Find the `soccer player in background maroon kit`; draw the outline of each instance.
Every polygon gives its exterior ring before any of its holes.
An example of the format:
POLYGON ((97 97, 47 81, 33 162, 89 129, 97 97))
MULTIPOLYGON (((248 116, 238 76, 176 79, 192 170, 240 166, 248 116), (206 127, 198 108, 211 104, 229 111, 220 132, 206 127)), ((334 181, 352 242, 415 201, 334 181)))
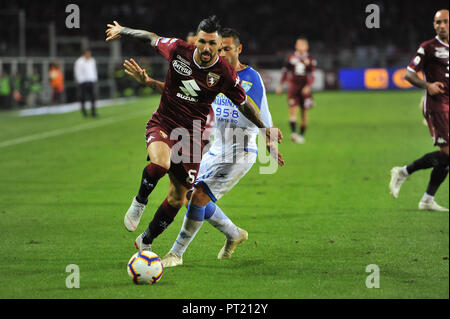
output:
MULTIPOLYGON (((260 128, 266 129, 266 139, 281 141, 281 132, 277 130, 271 132, 266 128, 252 102, 247 100, 236 71, 223 57, 219 57, 218 50, 221 44, 220 27, 216 17, 212 16, 201 21, 198 27, 196 45, 189 44, 179 39, 161 37, 151 32, 123 27, 116 22, 108 25, 106 42, 123 36, 136 38, 151 44, 169 63, 169 68, 167 73, 159 107, 147 124, 146 138, 148 155, 151 163, 144 168, 140 188, 125 216, 124 223, 127 231, 134 231, 146 206, 148 198, 159 180, 168 173, 170 181, 168 196, 157 210, 146 231, 136 238, 135 245, 140 250, 151 250, 152 241, 167 228, 185 202, 187 191, 193 187, 199 169, 203 144, 202 136, 211 105, 217 94, 223 93, 232 101, 247 118, 260 128), (187 155, 187 160, 174 161, 177 151, 172 152, 172 147, 177 145, 178 141, 171 138, 173 131, 180 128, 189 133, 189 145, 183 144, 182 149, 183 155, 187 155)), ((208 193, 199 185, 193 191, 187 214, 201 215, 210 199, 208 193)), ((175 133, 175 138, 180 137, 175 133)))
POLYGON ((281 94, 283 90, 283 83, 288 82, 288 90, 289 122, 291 130, 291 140, 297 143, 305 143, 304 135, 308 124, 307 111, 315 105, 311 93, 311 87, 314 81, 314 77, 313 72, 315 71, 316 61, 308 52, 309 48, 308 40, 303 37, 298 37, 295 47, 296 51, 289 55, 283 68, 280 83, 277 89, 277 94, 281 94), (301 121, 298 135, 296 132, 298 109, 300 106, 301 112, 301 121))
POLYGON ((435 145, 439 147, 440 151, 432 152, 403 167, 394 167, 391 171, 390 191, 396 199, 402 184, 410 174, 422 169, 433 168, 427 189, 419 204, 419 210, 449 211, 448 209, 440 206, 434 201, 434 197, 439 187, 448 175, 449 167, 449 48, 449 10, 440 10, 435 14, 433 23, 436 33, 436 37, 421 44, 416 54, 408 66, 405 77, 413 85, 426 90, 426 95, 423 104, 423 114, 428 124, 435 145), (417 71, 423 71, 425 75, 425 80, 421 80, 417 75, 417 71))

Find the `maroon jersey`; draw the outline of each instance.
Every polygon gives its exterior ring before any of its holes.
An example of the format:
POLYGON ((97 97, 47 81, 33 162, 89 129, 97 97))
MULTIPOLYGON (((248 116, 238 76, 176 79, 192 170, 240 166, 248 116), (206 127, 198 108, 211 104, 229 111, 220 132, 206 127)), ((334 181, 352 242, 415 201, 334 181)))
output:
POLYGON ((432 83, 437 81, 443 83, 444 87, 444 93, 432 96, 427 93, 424 105, 424 112, 444 111, 448 112, 449 108, 449 45, 443 42, 436 35, 436 37, 421 44, 416 54, 408 66, 407 69, 413 72, 423 71, 426 81, 432 83))
POLYGON ((284 66, 282 70, 282 74, 281 83, 288 81, 290 86, 302 87, 306 85, 311 85, 314 79, 313 77, 313 73, 315 70, 316 65, 316 61, 310 54, 301 55, 296 51, 289 55, 284 66))
POLYGON ((216 95, 222 92, 236 105, 240 105, 244 103, 246 98, 245 92, 240 84, 240 80, 236 72, 226 60, 222 57, 217 57, 217 59, 210 67, 203 67, 197 64, 194 58, 196 47, 176 38, 166 38, 162 37, 157 40, 156 47, 157 51, 169 61, 169 68, 165 80, 165 84, 159 107, 152 117, 167 129, 169 134, 172 129, 179 127, 186 128, 192 135, 193 131, 193 120, 199 120, 201 123, 201 128, 196 126, 196 130, 201 129, 202 134, 205 127, 208 115, 211 109, 211 104, 215 99, 216 95))

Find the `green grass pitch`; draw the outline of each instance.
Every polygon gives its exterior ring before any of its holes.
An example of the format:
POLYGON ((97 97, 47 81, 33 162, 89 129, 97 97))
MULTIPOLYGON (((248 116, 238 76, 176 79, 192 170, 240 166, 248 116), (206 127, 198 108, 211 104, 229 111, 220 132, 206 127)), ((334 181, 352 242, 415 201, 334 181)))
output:
MULTIPOLYGON (((153 286, 135 286, 127 275, 126 263, 135 251, 133 243, 136 236, 145 229, 167 192, 168 178, 162 179, 151 196, 138 231, 129 234, 123 227, 123 216, 138 188, 146 154, 144 136, 146 122, 159 103, 157 96, 133 101, 123 105, 99 109, 100 119, 82 119, 80 112, 19 118, 15 112, 0 112, 0 298, 147 298, 151 299, 248 298, 449 298, 449 215, 445 213, 418 211, 417 205, 426 188, 430 171, 419 171, 403 185, 399 199, 393 199, 387 190, 392 166, 404 165, 434 149, 427 127, 423 125, 419 104, 421 91, 407 92, 324 92, 315 94, 316 106, 310 113, 310 124, 304 145, 296 145, 289 141, 286 96, 268 95, 269 103, 275 125, 282 129, 285 138, 280 148, 287 164, 272 175, 259 175, 259 162, 241 182, 218 203, 235 223, 249 232, 249 240, 239 246, 231 260, 218 260, 216 256, 225 238, 206 222, 185 254, 183 266, 165 269, 161 282, 153 286), (366 288, 366 265, 377 264, 380 270, 380 288, 366 288), (74 263, 80 268, 80 288, 66 288, 66 267, 74 263)), ((173 224, 154 242, 153 250, 162 257, 170 248, 179 231, 186 209, 182 208, 173 224)), ((443 206, 449 206, 448 177, 438 192, 436 201, 443 206)))

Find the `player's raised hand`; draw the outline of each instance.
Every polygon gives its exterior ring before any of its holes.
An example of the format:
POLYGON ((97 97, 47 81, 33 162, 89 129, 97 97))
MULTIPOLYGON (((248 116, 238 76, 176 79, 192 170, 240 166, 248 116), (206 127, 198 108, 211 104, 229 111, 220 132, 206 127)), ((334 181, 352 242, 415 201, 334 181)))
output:
POLYGON ((108 27, 105 32, 107 35, 106 42, 107 42, 120 38, 120 34, 121 30, 125 27, 120 26, 118 22, 117 21, 113 21, 114 24, 107 24, 107 28, 108 27))
POLYGON ((266 145, 267 149, 272 157, 275 158, 280 166, 284 166, 285 163, 281 153, 278 150, 278 149, 273 142, 267 142, 266 145))
POLYGON ((429 83, 427 86, 427 90, 430 95, 435 95, 439 94, 444 93, 444 84, 440 82, 432 82, 434 83, 429 83))
POLYGON ((145 69, 142 69, 135 60, 131 58, 130 60, 125 60, 124 64, 123 65, 125 69, 125 73, 131 76, 136 79, 136 81, 142 84, 145 84, 148 79, 149 81, 149 77, 146 72, 145 69))
POLYGON ((282 133, 280 129, 276 127, 272 127, 267 129, 266 130, 266 141, 276 142, 281 143, 283 137, 282 133))

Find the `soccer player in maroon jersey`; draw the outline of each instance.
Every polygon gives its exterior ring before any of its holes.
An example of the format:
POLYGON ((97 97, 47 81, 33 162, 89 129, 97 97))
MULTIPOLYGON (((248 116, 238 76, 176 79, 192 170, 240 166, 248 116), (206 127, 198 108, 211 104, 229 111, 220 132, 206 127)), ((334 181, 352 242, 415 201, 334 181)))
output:
MULTIPOLYGON (((217 94, 224 93, 250 121, 259 127, 266 130, 265 135, 268 140, 281 141, 281 133, 278 129, 270 130, 266 128, 252 102, 247 99, 236 72, 224 58, 218 56, 218 52, 221 42, 219 31, 220 27, 216 17, 212 16, 201 21, 198 27, 196 45, 191 45, 179 39, 161 37, 151 32, 123 27, 116 22, 108 25, 106 42, 123 37, 130 37, 142 40, 154 47, 169 63, 169 68, 167 73, 159 107, 147 124, 146 138, 148 155, 151 163, 144 168, 140 189, 125 216, 124 222, 128 231, 134 231, 148 201, 148 197, 162 177, 168 174, 170 181, 168 196, 157 210, 146 231, 137 237, 135 244, 139 250, 151 250, 152 241, 168 227, 185 201, 187 191, 192 187, 198 172, 203 144, 202 135, 211 106, 217 94), (172 147, 179 144, 177 140, 178 134, 172 137, 172 132, 180 132, 180 128, 189 133, 189 143, 182 146, 182 153, 189 159, 175 162, 173 158, 180 152, 172 152, 172 147)), ((188 211, 191 215, 204 214, 205 206, 210 201, 209 194, 200 186, 194 189, 188 211)))
MULTIPOLYGON (((214 121, 214 112, 212 108, 211 108, 207 118, 203 135, 204 143, 204 148, 203 153, 207 152, 211 145, 210 142, 211 135, 213 131, 214 121)), ((186 41, 187 43, 195 45, 196 39, 196 33, 192 31, 189 31, 186 37, 186 41)))
POLYGON ((295 48, 295 52, 289 55, 283 68, 280 82, 277 90, 277 94, 281 94, 283 90, 283 83, 288 82, 288 90, 289 122, 291 130, 291 140, 297 143, 305 143, 304 136, 308 123, 307 111, 315 105, 311 93, 311 87, 314 81, 314 77, 313 73, 316 66, 316 60, 308 53, 309 47, 308 40, 303 37, 299 37, 296 42, 295 48), (297 127, 297 119, 299 106, 301 110, 301 120, 299 134, 296 133, 297 127))
POLYGON ((427 189, 419 204, 419 210, 449 211, 448 209, 440 206, 434 201, 434 197, 439 187, 448 175, 449 167, 449 48, 449 10, 440 10, 435 14, 433 23, 436 33, 436 37, 421 44, 416 54, 408 66, 405 77, 412 85, 427 90, 423 104, 423 114, 428 124, 434 143, 440 150, 426 154, 408 165, 401 167, 394 167, 391 171, 390 191, 397 198, 402 184, 408 176, 419 170, 433 168, 427 189), (425 80, 421 80, 417 75, 417 71, 423 71, 425 75, 425 80))

